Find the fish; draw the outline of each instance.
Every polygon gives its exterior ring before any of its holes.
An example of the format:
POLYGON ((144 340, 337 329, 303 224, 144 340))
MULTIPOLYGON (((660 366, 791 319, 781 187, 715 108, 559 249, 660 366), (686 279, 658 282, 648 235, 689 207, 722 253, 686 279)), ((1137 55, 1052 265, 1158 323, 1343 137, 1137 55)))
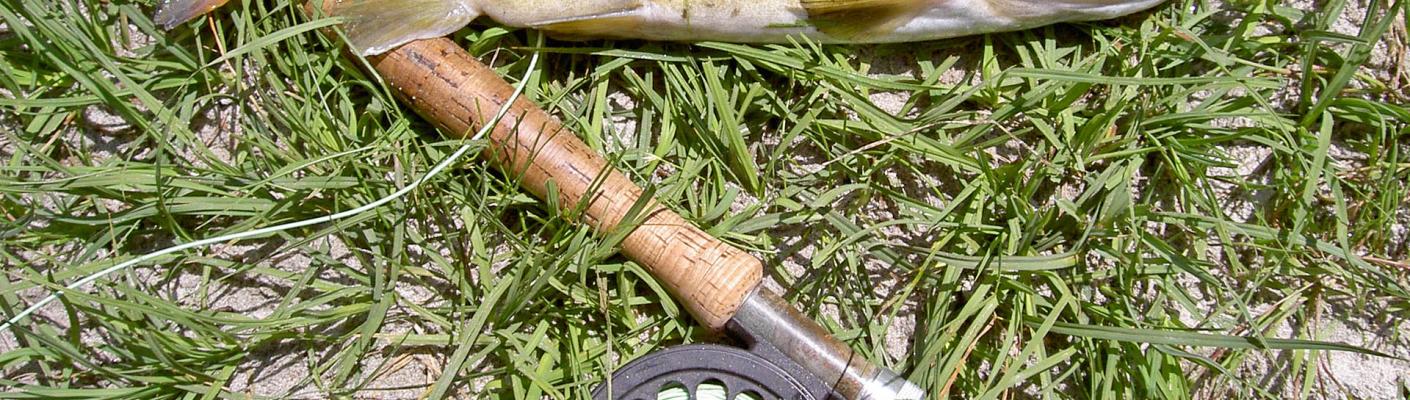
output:
MULTIPOLYGON (((836 44, 892 43, 926 41, 987 33, 1021 30, 1056 23, 1111 19, 1153 8, 1165 0, 312 0, 320 4, 309 7, 343 19, 343 29, 353 50, 362 55, 380 54, 411 41, 449 35, 483 16, 505 26, 540 30, 560 39, 635 39, 684 42, 786 43, 797 39, 836 44)), ((230 0, 166 0, 157 10, 153 21, 169 29, 214 10, 230 0)))

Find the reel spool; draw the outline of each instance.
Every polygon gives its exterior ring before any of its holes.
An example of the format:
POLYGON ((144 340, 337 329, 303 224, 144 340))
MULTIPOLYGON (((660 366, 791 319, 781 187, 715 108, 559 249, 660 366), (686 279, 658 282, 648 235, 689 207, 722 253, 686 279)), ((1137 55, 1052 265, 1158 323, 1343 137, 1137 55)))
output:
POLYGON ((700 397, 700 386, 712 383, 723 387, 727 395, 722 400, 748 399, 773 400, 832 400, 841 398, 832 394, 830 387, 767 344, 757 343, 749 350, 729 346, 709 344, 680 345, 649 354, 631 362, 614 372, 610 382, 610 399, 607 382, 602 383, 592 392, 594 400, 656 400, 662 392, 677 385, 684 388, 691 400, 711 400, 700 397))

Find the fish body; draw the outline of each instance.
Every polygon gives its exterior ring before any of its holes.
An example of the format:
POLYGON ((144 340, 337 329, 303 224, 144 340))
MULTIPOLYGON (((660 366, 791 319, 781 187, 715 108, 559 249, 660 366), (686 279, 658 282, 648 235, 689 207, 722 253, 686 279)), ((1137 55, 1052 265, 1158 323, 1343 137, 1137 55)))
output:
MULTIPOLYGON (((802 38, 825 43, 886 43, 920 41, 1002 31, 1018 30, 1059 22, 1108 19, 1151 8, 1164 0, 323 0, 321 9, 347 20, 344 28, 353 47, 364 55, 378 54, 413 40, 444 36, 483 16, 508 26, 539 29, 559 37, 580 38, 610 38, 676 41, 717 41, 751 43, 779 43, 802 38)), ((157 14, 157 22, 172 26, 213 9, 228 0, 168 0, 157 14)))

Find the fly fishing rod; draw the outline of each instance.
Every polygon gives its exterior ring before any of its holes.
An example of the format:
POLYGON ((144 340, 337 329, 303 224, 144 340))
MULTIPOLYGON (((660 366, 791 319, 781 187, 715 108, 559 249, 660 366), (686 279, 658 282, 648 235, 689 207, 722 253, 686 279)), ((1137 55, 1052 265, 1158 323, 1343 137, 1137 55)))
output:
MULTIPOLYGON (((707 382, 722 383, 731 399, 744 393, 772 399, 920 399, 926 395, 920 387, 861 356, 762 284, 763 266, 757 258, 710 235, 652 199, 541 108, 519 97, 506 81, 444 36, 483 15, 506 25, 580 37, 616 37, 690 41, 785 42, 796 37, 832 43, 906 42, 1031 27, 1055 22, 1111 18, 1152 7, 1163 0, 1089 0, 1057 3, 1040 0, 745 0, 700 2, 659 0, 314 0, 322 14, 341 16, 351 52, 368 56, 372 68, 394 88, 396 95, 445 133, 461 136, 488 128, 490 146, 483 156, 539 198, 560 198, 559 207, 601 232, 625 233, 620 252, 648 269, 699 323, 714 331, 731 333, 744 344, 743 348, 714 345, 679 346, 642 357, 626 365, 592 393, 596 399, 649 399, 676 383, 694 389, 707 382)), ((179 245, 110 267, 69 286, 74 287, 150 258, 230 238, 251 237, 290 227, 305 226, 350 215, 344 213, 179 245)), ((229 0, 164 0, 153 21, 169 28, 215 9, 229 0)), ((1 324, 2 329, 58 297, 53 294, 1 324)), ((367 210, 405 193, 408 189, 353 211, 367 210)))
MULTIPOLYGON (((462 137, 492 124, 486 158, 537 197, 561 199, 559 206, 602 232, 626 231, 620 253, 644 266, 703 326, 735 335, 747 348, 705 345, 683 346, 645 356, 616 371, 610 383, 594 390, 595 398, 653 399, 665 386, 679 384, 693 389, 710 380, 724 383, 731 399, 742 392, 780 399, 920 399, 925 393, 918 386, 865 359, 762 285, 763 266, 757 258, 713 237, 643 194, 643 190, 609 165, 552 116, 528 100, 514 99, 512 86, 444 36, 482 15, 507 25, 581 37, 627 37, 664 40, 716 40, 754 42, 782 42, 797 37, 840 43, 915 41, 1028 27, 1060 21, 1104 19, 1148 8, 1163 0, 1100 0, 1055 3, 1035 0, 755 0, 692 2, 640 0, 312 0, 306 9, 345 18, 344 31, 352 52, 363 55, 403 101, 445 133, 462 137)), ((229 0, 166 0, 154 20, 169 27, 210 11, 229 0)))
POLYGON ((596 399, 653 399, 666 385, 679 384, 691 388, 710 381, 720 381, 731 394, 750 393, 777 399, 923 399, 925 391, 895 373, 866 360, 776 294, 761 285, 764 266, 756 257, 713 237, 645 195, 643 189, 617 171, 553 117, 529 100, 519 99, 506 106, 514 89, 495 72, 447 38, 412 41, 381 55, 368 57, 370 64, 410 107, 445 133, 459 136, 495 122, 484 158, 510 176, 517 177, 524 188, 540 198, 557 197, 564 211, 581 211, 582 220, 601 232, 628 229, 620 253, 648 269, 698 322, 713 330, 729 332, 745 344, 746 349, 715 345, 681 346, 645 356, 618 370, 609 384, 600 386, 593 392, 596 399), (494 119, 496 111, 508 106, 503 118, 494 119))

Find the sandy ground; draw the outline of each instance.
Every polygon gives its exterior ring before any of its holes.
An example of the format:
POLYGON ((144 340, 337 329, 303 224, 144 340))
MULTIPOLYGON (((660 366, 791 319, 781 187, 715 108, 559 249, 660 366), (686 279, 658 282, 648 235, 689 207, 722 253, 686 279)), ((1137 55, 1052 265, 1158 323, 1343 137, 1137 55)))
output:
MULTIPOLYGON (((1383 305, 1358 306, 1345 301, 1322 304, 1322 320, 1318 321, 1318 338, 1368 347, 1410 360, 1410 326, 1404 322, 1404 316, 1391 315, 1383 305)), ((1318 383, 1329 393, 1342 392, 1355 398, 1380 399, 1402 399, 1410 385, 1410 362, 1344 353, 1329 353, 1322 366, 1328 379, 1318 383)), ((317 389, 304 383, 309 375, 304 348, 269 349, 253 356, 241 367, 230 389, 256 395, 319 398, 317 389)), ((193 292, 200 276, 184 273, 167 285, 168 294, 195 307, 207 307, 259 317, 270 315, 285 283, 268 281, 232 282, 202 297, 193 292)), ((408 354, 385 359, 366 359, 365 367, 386 366, 370 375, 374 384, 358 398, 416 398, 425 391, 420 388, 438 378, 445 354, 408 354)), ((132 138, 131 128, 121 119, 95 106, 83 114, 83 120, 66 140, 100 159, 127 152, 125 141, 132 138)), ((234 246, 216 246, 205 252, 209 255, 267 265, 295 272, 310 262, 304 254, 269 254, 259 243, 234 246)), ((219 108, 208 118, 212 121, 225 121, 200 129, 200 135, 216 149, 229 142, 240 124, 227 122, 239 116, 219 108)), ((908 349, 915 323, 910 312, 904 312, 887 333, 887 352, 893 358, 903 358, 908 349)), ((1281 382, 1279 369, 1270 366, 1269 360, 1252 360, 1239 372, 1260 377, 1277 391, 1291 390, 1297 383, 1281 382)), ((1254 145, 1226 149, 1241 161, 1229 174, 1248 175, 1271 153, 1254 145)), ((1369 71, 1391 81, 1398 65, 1405 62, 1384 42, 1377 47, 1369 71)), ((888 74, 915 74, 910 60, 895 57, 875 56, 861 51, 861 59, 888 74)), ((785 245, 799 247, 798 256, 784 260, 785 268, 799 276, 806 272, 806 260, 813 252, 805 238, 797 237, 785 240, 785 245)), ((904 94, 878 93, 871 98, 880 108, 895 112, 908 100, 904 94)), ((1336 32, 1353 35, 1358 31, 1360 10, 1352 9, 1333 26, 1336 32)), ((325 238, 321 243, 335 258, 357 263, 342 243, 325 238)), ((1259 204, 1257 198, 1230 200, 1231 215, 1246 215, 1259 204)), ((924 187, 936 184, 923 177, 891 176, 894 184, 924 187)), ((405 284, 398 290, 409 299, 436 300, 421 288, 405 284)), ((1410 221, 1410 211, 1402 210, 1399 224, 1390 228, 1404 239, 1410 221)), ((50 307, 39 314, 55 321, 66 321, 61 308, 50 307)), ((902 283, 883 278, 878 286, 879 294, 888 294, 902 283)), ((1337 161, 1355 165, 1359 155, 1344 149, 1337 156, 1337 161)), ((14 337, 6 333, 0 336, 0 352, 15 348, 14 337)), ((946 80, 963 78, 967 65, 963 63, 954 70, 944 72, 946 80)), ((883 233, 890 239, 905 240, 914 233, 894 229, 883 233)), ((800 154, 799 168, 818 167, 824 160, 809 160, 807 154, 800 154)), ((887 205, 879 204, 870 220, 888 220, 887 205)), ((629 134, 636 129, 632 121, 617 121, 618 131, 629 134)), ((614 95, 618 107, 631 108, 631 99, 614 95)), ((137 270, 139 275, 156 277, 162 275, 150 267, 137 270)), ((0 135, 0 156, 8 156, 12 150, 0 135)), ((85 341, 103 340, 96 332, 86 332, 85 341)), ((383 330, 390 333, 410 328, 393 325, 383 330)), ((1301 1, 1293 5, 1307 10, 1315 5, 1301 1)), ((873 260, 870 264, 876 270, 886 269, 886 265, 873 260)), ((41 294, 35 290, 24 297, 33 300, 41 294)), ((14 123, 0 115, 0 124, 14 123)), ((1364 7, 1361 1, 1353 1, 1353 6, 1364 7)), ((67 249, 50 249, 58 255, 67 249)), ((632 142, 635 138, 623 137, 624 142, 632 142)), ((34 201, 53 204, 43 198, 34 201)), ((1286 329, 1278 335, 1291 334, 1286 329)), ((1004 160, 1000 153, 994 159, 1004 160)))

